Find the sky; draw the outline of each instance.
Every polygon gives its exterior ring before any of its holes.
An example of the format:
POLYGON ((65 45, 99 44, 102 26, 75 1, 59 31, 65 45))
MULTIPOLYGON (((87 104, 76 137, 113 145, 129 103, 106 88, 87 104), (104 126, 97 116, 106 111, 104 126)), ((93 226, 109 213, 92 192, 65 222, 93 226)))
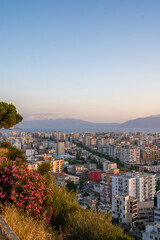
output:
POLYGON ((19 112, 24 116, 30 118, 73 118, 97 122, 123 122, 127 120, 151 115, 160 114, 160 9, 160 0, 154 0, 56 0, 29 0, 25 1, 19 0, 0 0, 0 101, 14 104, 19 112))

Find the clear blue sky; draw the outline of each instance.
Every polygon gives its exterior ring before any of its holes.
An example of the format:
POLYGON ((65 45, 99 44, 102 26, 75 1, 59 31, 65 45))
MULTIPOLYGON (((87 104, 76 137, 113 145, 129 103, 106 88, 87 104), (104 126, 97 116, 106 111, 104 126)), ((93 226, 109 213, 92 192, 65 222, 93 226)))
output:
POLYGON ((0 2, 0 100, 15 104, 19 112, 23 114, 52 114, 54 118, 67 117, 89 120, 95 122, 121 122, 133 118, 156 114, 160 114, 160 0, 154 0, 44 0, 5 0, 0 2))

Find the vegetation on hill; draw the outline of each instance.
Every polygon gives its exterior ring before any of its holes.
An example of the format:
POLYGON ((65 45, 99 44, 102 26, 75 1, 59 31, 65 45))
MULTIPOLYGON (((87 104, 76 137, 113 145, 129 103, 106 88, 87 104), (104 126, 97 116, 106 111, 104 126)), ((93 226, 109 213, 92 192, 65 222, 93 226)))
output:
POLYGON ((5 205, 8 203, 13 204, 20 211, 24 212, 27 216, 37 220, 38 219, 43 226, 43 230, 46 224, 54 229, 61 230, 66 239, 70 240, 74 239, 85 240, 92 239, 97 240, 106 239, 124 239, 128 240, 132 238, 123 233, 122 229, 118 228, 112 224, 112 218, 102 213, 97 213, 90 210, 83 210, 76 201, 74 193, 66 191, 63 187, 60 187, 52 180, 46 183, 43 177, 33 171, 28 170, 25 164, 21 160, 12 161, 5 158, 0 158, 0 202, 5 205), (42 224, 41 221, 46 221, 42 224))

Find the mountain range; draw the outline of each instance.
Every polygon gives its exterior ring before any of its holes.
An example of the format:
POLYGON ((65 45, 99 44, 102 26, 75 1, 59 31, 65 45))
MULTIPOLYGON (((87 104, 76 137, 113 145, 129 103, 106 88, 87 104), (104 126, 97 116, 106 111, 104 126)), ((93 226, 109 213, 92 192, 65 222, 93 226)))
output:
POLYGON ((16 126, 25 129, 53 129, 58 130, 62 129, 75 130, 82 130, 93 131, 91 130, 105 131, 105 129, 107 129, 112 128, 110 129, 123 128, 160 128, 160 115, 155 115, 153 116, 146 117, 142 118, 139 118, 132 120, 127 121, 123 123, 94 123, 92 122, 75 119, 67 118, 51 119, 31 120, 24 120, 16 126))

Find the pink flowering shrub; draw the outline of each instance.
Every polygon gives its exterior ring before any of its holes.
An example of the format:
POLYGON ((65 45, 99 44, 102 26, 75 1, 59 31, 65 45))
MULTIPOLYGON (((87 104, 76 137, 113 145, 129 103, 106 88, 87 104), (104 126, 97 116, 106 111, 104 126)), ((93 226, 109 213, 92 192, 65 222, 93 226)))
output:
POLYGON ((31 216, 35 217, 37 219, 44 219, 48 225, 51 219, 51 218, 55 211, 54 206, 54 202, 52 190, 48 188, 45 182, 45 179, 37 173, 28 169, 25 163, 21 162, 20 158, 15 160, 17 161, 12 161, 7 159, 3 157, 4 158, 0 158, 0 201, 3 205, 3 203, 13 203, 17 206, 25 210, 29 211, 31 216))

